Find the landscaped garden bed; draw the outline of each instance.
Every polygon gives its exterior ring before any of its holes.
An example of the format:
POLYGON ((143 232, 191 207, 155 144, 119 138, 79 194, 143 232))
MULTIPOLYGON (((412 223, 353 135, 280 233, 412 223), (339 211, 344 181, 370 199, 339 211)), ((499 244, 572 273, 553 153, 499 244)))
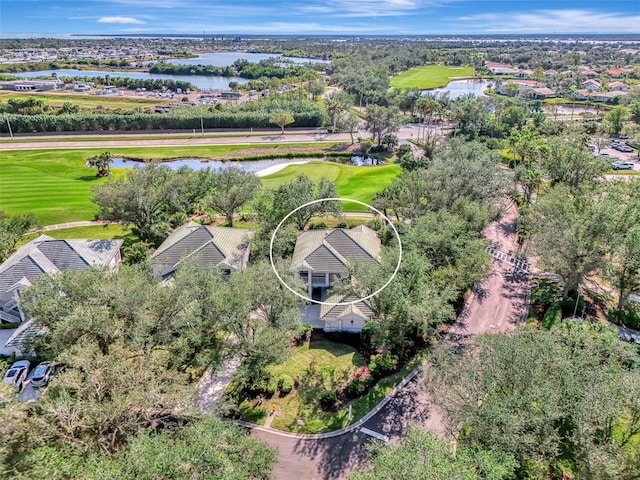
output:
POLYGON ((324 338, 323 334, 314 334, 312 339, 295 348, 293 354, 283 362, 268 368, 269 376, 265 390, 252 396, 232 384, 227 394, 236 399, 238 406, 236 415, 246 421, 264 425, 268 419, 272 428, 301 433, 318 433, 340 429, 359 419, 369 411, 393 389, 411 369, 414 365, 406 365, 393 374, 385 376, 376 380, 367 366, 363 357, 354 347, 324 338))

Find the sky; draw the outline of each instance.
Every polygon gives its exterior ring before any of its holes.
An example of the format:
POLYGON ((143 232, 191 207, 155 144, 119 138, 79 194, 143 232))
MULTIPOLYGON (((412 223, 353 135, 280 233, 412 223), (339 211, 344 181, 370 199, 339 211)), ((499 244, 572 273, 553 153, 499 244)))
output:
POLYGON ((505 0, 198 0, 191 2, 183 0, 0 0, 0 34, 3 38, 36 34, 109 34, 170 33, 195 35, 222 33, 265 34, 339 34, 424 35, 453 34, 531 34, 610 33, 640 34, 640 0, 541 0, 535 1, 505 0))

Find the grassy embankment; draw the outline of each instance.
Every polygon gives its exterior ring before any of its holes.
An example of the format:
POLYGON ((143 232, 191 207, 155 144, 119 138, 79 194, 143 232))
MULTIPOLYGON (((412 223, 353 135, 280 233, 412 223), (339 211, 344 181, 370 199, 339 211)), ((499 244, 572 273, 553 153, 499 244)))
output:
MULTIPOLYGON (((30 211, 35 213, 40 222, 45 225, 92 219, 97 209, 91 202, 91 187, 107 180, 95 177, 95 170, 84 165, 86 158, 102 152, 104 148, 63 150, 43 150, 5 151, 0 158, 0 208, 10 214, 22 214, 30 211)), ((316 180, 324 176, 336 182, 340 196, 368 202, 376 192, 387 186, 400 171, 400 167, 394 164, 372 167, 356 167, 324 162, 313 162, 308 164, 291 166, 273 175, 263 178, 266 188, 273 188, 282 183, 293 180, 301 172, 316 180)), ((190 157, 218 159, 230 156, 241 156, 243 150, 250 150, 251 145, 222 145, 218 146, 136 148, 115 148, 109 149, 114 156, 151 159, 190 157)), ((317 147, 318 151, 333 144, 292 144, 291 147, 317 147)), ((282 151, 287 145, 267 146, 274 152, 282 151)), ((124 174, 125 168, 112 168, 113 176, 124 174)), ((352 203, 348 210, 364 210, 352 203)))
POLYGON ((401 73, 391 78, 390 82, 392 87, 403 89, 411 88, 426 89, 444 86, 452 79, 456 77, 469 77, 474 75, 474 67, 453 67, 437 64, 439 65, 428 65, 416 67, 401 73))
POLYGON ((97 106, 101 106, 103 110, 113 110, 117 109, 128 110, 135 108, 151 108, 155 105, 167 104, 172 100, 161 98, 151 98, 125 96, 80 94, 68 91, 46 92, 28 92, 0 91, 0 101, 7 102, 13 98, 24 100, 31 97, 41 100, 47 105, 52 108, 58 108, 67 102, 77 106, 83 111, 95 111, 97 106))

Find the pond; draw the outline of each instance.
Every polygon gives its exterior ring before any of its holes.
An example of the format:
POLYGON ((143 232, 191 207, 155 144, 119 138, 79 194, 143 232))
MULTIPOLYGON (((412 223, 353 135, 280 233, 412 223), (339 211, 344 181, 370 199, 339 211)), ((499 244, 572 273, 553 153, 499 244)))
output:
MULTIPOLYGON (((195 158, 185 158, 167 161, 161 163, 175 170, 184 167, 188 167, 194 170, 200 170, 208 168, 217 169, 228 168, 232 166, 238 167, 245 171, 254 172, 259 176, 269 175, 278 171, 290 165, 302 164, 313 161, 332 161, 344 164, 358 166, 368 166, 382 164, 374 158, 354 156, 349 158, 329 158, 325 157, 280 159, 227 161, 195 158)), ((113 157, 112 167, 137 167, 145 165, 144 162, 117 157, 113 157)))
POLYGON ((82 70, 72 69, 59 69, 57 70, 47 70, 27 72, 13 73, 11 74, 23 78, 50 77, 53 73, 60 77, 88 77, 92 78, 109 76, 139 79, 163 79, 188 82, 201 90, 216 89, 227 89, 230 82, 247 83, 249 80, 238 77, 209 76, 187 75, 153 74, 146 72, 118 71, 82 70))
POLYGON ((473 94, 479 96, 485 96, 484 91, 488 89, 494 83, 490 80, 478 79, 467 79, 463 80, 457 80, 449 82, 445 87, 430 89, 421 91, 423 94, 428 93, 438 94, 441 93, 449 93, 449 98, 454 99, 469 94, 473 94))

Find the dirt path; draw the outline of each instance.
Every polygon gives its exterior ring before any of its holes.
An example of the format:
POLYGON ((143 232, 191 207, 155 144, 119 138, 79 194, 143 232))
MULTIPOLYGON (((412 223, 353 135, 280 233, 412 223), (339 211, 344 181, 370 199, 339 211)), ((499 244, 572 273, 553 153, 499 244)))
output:
MULTIPOLYGON (((328 439, 312 439, 296 438, 273 431, 253 430, 252 435, 265 441, 270 445, 278 449, 278 462, 274 469, 274 477, 279 480, 300 479, 345 479, 348 473, 362 465, 367 457, 366 445, 372 439, 359 430, 328 439)), ((494 260, 493 271, 469 301, 465 312, 451 330, 451 339, 463 341, 471 336, 492 331, 505 331, 521 323, 526 312, 529 283, 526 276, 513 271, 512 267, 494 260)), ((397 392, 379 412, 362 425, 367 428, 387 436, 393 440, 402 436, 411 424, 417 424, 443 435, 445 428, 443 419, 421 384, 420 376, 397 392)), ((516 231, 517 211, 511 204, 500 221, 491 223, 483 233, 497 248, 506 253, 514 252, 516 248, 516 231)))

